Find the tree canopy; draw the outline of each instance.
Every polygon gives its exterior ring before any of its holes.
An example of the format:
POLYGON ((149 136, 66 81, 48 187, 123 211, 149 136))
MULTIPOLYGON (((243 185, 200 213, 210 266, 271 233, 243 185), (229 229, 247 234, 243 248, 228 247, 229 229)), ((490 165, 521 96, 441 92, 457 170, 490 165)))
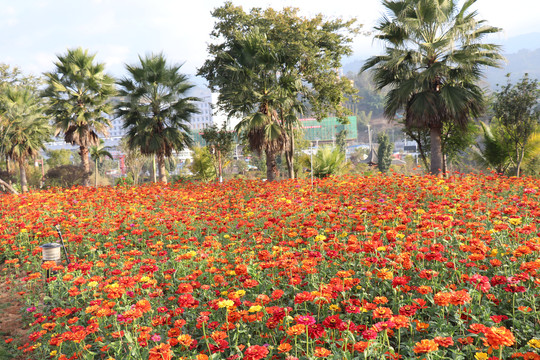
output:
POLYGON ((358 33, 359 27, 354 25, 355 20, 327 19, 320 15, 310 18, 300 17, 298 9, 286 8, 281 10, 254 8, 248 13, 229 2, 212 13, 216 21, 211 37, 216 41, 208 46, 209 57, 197 73, 206 78, 211 89, 219 91, 218 108, 230 116, 236 116, 243 119, 237 130, 248 135, 251 148, 267 155, 267 177, 270 181, 276 176, 275 154, 286 150, 289 175, 293 177, 294 129, 298 127, 297 118, 306 108, 314 117, 323 118, 331 114, 344 118, 348 111, 343 105, 349 95, 355 93, 351 81, 339 74, 342 56, 351 54, 352 37, 358 33))
POLYGON ((476 11, 470 10, 477 0, 461 2, 456 0, 384 0, 383 4, 387 11, 387 16, 383 17, 375 28, 377 32, 376 38, 384 42, 385 54, 369 58, 361 70, 373 69, 375 85, 379 89, 389 89, 385 99, 384 113, 387 118, 394 119, 397 113, 404 112, 405 126, 429 129, 431 145, 431 173, 440 174, 443 167, 441 135, 444 123, 452 122, 464 127, 471 118, 478 117, 486 106, 482 90, 478 84, 485 67, 496 66, 501 58, 498 46, 482 42, 486 35, 499 32, 499 28, 488 26, 484 20, 478 20, 476 11))
POLYGON ((160 182, 167 182, 165 163, 165 158, 171 156, 173 151, 180 151, 193 143, 189 133, 189 124, 192 115, 199 112, 194 102, 200 99, 186 95, 193 86, 188 80, 187 76, 179 72, 182 65, 168 64, 163 53, 139 58, 140 63, 136 65, 127 65, 128 76, 118 81, 120 95, 122 100, 116 105, 116 116, 124 118, 124 127, 127 131, 127 143, 130 148, 139 150, 144 155, 153 155, 157 156, 160 178, 160 182))

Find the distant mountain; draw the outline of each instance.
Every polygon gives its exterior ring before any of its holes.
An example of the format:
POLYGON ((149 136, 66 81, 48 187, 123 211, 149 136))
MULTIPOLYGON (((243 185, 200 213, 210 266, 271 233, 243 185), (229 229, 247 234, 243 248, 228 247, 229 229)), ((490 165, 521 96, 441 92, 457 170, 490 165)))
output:
POLYGON ((506 62, 501 69, 491 68, 486 71, 486 80, 490 85, 490 89, 496 89, 498 85, 504 85, 507 81, 506 75, 510 73, 510 78, 511 82, 516 82, 527 73, 530 78, 540 79, 540 63, 538 60, 540 57, 540 48, 533 50, 520 50, 519 52, 505 55, 506 62))
MULTIPOLYGON (((506 59, 501 68, 490 68, 485 71, 485 81, 492 90, 496 90, 498 85, 505 85, 507 80, 506 75, 510 73, 510 78, 512 82, 516 82, 526 73, 532 78, 540 79, 540 33, 531 33, 510 38, 500 41, 493 41, 496 43, 500 43, 506 59)), ((342 68, 344 74, 351 72, 355 73, 359 72, 366 59, 356 58, 347 58, 342 68)))
POLYGON ((507 39, 499 42, 494 40, 495 43, 501 43, 503 48, 503 52, 509 54, 517 53, 522 50, 529 50, 536 49, 540 48, 540 32, 535 32, 512 37, 507 39))

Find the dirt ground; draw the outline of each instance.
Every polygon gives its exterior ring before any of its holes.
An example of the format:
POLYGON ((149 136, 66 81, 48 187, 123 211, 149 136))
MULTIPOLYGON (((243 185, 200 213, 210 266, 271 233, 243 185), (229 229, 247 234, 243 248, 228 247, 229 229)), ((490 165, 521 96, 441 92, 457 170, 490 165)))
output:
POLYGON ((13 288, 13 285, 8 283, 5 278, 0 277, 0 360, 15 359, 23 359, 15 356, 15 352, 10 350, 27 342, 28 336, 28 331, 25 327, 22 316, 21 311, 24 305, 20 297, 13 288), (13 339, 11 343, 5 343, 9 339, 13 339))

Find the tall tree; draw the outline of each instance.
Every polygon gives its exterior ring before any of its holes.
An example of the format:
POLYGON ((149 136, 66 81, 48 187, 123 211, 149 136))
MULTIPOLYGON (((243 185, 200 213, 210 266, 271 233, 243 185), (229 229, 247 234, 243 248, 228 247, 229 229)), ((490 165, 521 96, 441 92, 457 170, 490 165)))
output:
POLYGON ((380 172, 385 173, 389 170, 392 162, 392 155, 394 144, 390 142, 390 140, 387 134, 383 132, 383 133, 378 134, 378 141, 379 145, 377 153, 378 164, 378 168, 380 172))
POLYGON ((441 136, 444 122, 453 122, 464 127, 470 118, 479 116, 485 105, 483 94, 478 84, 484 67, 497 65, 502 58, 497 45, 481 43, 485 36, 501 30, 488 25, 482 20, 477 20, 477 13, 470 10, 477 0, 467 0, 461 5, 459 0, 384 0, 383 4, 388 13, 375 28, 378 33, 376 37, 384 42, 386 54, 369 58, 361 70, 373 69, 374 80, 378 89, 389 89, 385 99, 384 114, 389 119, 394 119, 397 112, 404 112, 406 126, 425 128, 430 130, 431 152, 431 174, 439 175, 443 167, 441 136))
POLYGON ((113 159, 113 158, 112 154, 108 151, 108 147, 104 146, 104 141, 100 140, 99 144, 95 146, 90 147, 90 156, 94 162, 95 164, 95 182, 94 186, 97 188, 98 182, 98 168, 100 159, 107 157, 111 159, 113 159))
POLYGON ((110 97, 115 94, 114 79, 104 73, 104 64, 94 62, 96 54, 89 54, 88 50, 78 49, 69 49, 65 55, 59 55, 55 71, 46 74, 48 85, 43 94, 49 100, 48 113, 52 115, 56 131, 55 136, 63 135, 65 141, 70 144, 79 146, 79 153, 85 174, 83 181, 84 186, 90 186, 90 178, 89 147, 99 145, 99 139, 98 134, 107 134, 107 130, 110 125, 110 121, 107 115, 111 113, 110 97))
POLYGON ((540 86, 537 80, 531 80, 526 73, 525 75, 516 85, 509 82, 495 94, 495 100, 493 106, 494 114, 497 119, 507 138, 512 145, 513 155, 512 157, 516 168, 516 176, 519 177, 521 166, 529 140, 539 125, 540 111, 538 108, 538 101, 540 97, 540 86))
POLYGON ((44 114, 43 108, 39 97, 30 88, 18 87, 14 86, 9 88, 2 94, 2 101, 5 106, 3 115, 7 120, 9 124, 6 130, 5 136, 6 152, 9 158, 17 162, 19 166, 21 187, 22 192, 28 192, 28 187, 26 169, 26 160, 38 156, 40 151, 45 149, 45 144, 50 138, 51 129, 47 118, 44 114))
POLYGON ((244 124, 257 125, 248 127, 242 126, 238 130, 259 129, 249 134, 250 139, 258 135, 260 140, 249 143, 253 145, 265 144, 267 159, 267 179, 273 179, 276 171, 274 158, 277 152, 286 151, 289 176, 293 178, 294 130, 299 127, 297 119, 306 104, 314 115, 321 119, 332 113, 344 119, 348 112, 343 105, 349 95, 355 93, 351 82, 336 71, 341 67, 341 57, 351 54, 352 36, 359 32, 359 27, 354 26, 355 21, 329 20, 320 15, 310 18, 299 17, 298 9, 288 8, 278 11, 271 8, 265 9, 253 8, 249 13, 227 1, 222 7, 216 9, 212 14, 217 20, 210 36, 218 42, 208 46, 210 57, 199 71, 209 82, 211 88, 220 92, 218 106, 230 116, 244 117, 244 124), (231 72, 231 64, 239 70, 244 69, 241 79, 230 80, 240 72, 231 72), (257 71, 266 73, 263 81, 256 75, 257 71), (256 53, 254 47, 248 44, 249 40, 259 48, 256 53), (240 44, 244 45, 245 51, 239 51, 240 44), (244 93, 244 97, 238 99, 238 93, 244 93), (246 62, 248 57, 258 61, 246 62), (246 119, 247 114, 253 121, 246 119))
MULTIPOLYGON (((41 78, 31 75, 26 75, 17 67, 13 67, 7 64, 0 63, 0 99, 2 99, 2 94, 14 86, 22 86, 36 92, 41 83, 41 78)), ((4 142, 6 130, 9 124, 6 118, 0 115, 0 157, 5 158, 6 169, 7 173, 10 173, 10 161, 5 150, 4 142)), ((5 110, 5 105, 0 100, 0 114, 5 110)))
POLYGON ((167 180, 165 164, 165 158, 171 156, 174 151, 180 151, 192 144, 192 140, 189 133, 189 124, 191 116, 199 112, 194 102, 200 99, 187 96, 188 92, 194 85, 190 84, 186 75, 180 73, 181 65, 168 65, 163 54, 139 57, 140 65, 126 65, 129 75, 118 81, 120 95, 122 100, 116 105, 116 114, 124 119, 124 126, 127 130, 127 143, 130 148, 139 150, 144 155, 152 155, 157 157, 160 181, 166 184, 167 180))
POLYGON ((223 160, 231 151, 234 138, 233 132, 227 130, 227 124, 223 123, 222 127, 218 128, 215 124, 204 129, 202 133, 202 137, 205 141, 206 145, 213 157, 217 170, 219 182, 222 182, 223 160))

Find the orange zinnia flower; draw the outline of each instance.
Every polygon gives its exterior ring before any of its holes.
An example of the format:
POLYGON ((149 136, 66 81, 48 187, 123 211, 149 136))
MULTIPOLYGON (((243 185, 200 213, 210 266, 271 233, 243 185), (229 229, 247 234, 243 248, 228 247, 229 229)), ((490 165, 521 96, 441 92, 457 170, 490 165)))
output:
POLYGON ((439 345, 433 340, 424 339, 420 341, 422 342, 417 342, 412 350, 416 353, 425 353, 432 352, 438 350, 439 345))
POLYGON ((500 346, 504 346, 511 347, 515 342, 515 338, 511 331, 504 327, 492 327, 487 330, 485 334, 487 339, 488 344, 497 350, 500 346))
POLYGON ((286 353, 292 350, 292 345, 288 343, 283 343, 279 345, 278 348, 277 348, 280 353, 286 353))
POLYGON ((467 291, 468 290, 461 290, 452 293, 450 299, 450 303, 453 305, 463 305, 471 301, 471 298, 467 291))
POLYGON ((374 319, 381 318, 390 318, 392 315, 392 311, 390 308, 382 307, 377 307, 373 312, 373 317, 374 319))
POLYGON ((170 345, 165 343, 162 343, 157 346, 156 346, 149 351, 149 356, 148 360, 171 360, 172 358, 171 346, 170 345))
POLYGON ((329 356, 332 352, 329 350, 325 348, 320 347, 316 347, 314 352, 314 356, 316 357, 325 358, 329 356))
POLYGON ((301 324, 297 324, 287 329, 287 334, 290 336, 298 336, 304 333, 305 331, 305 325, 301 324))
POLYGON ((193 341, 192 337, 188 334, 180 334, 177 339, 179 344, 188 347, 192 345, 193 341))
POLYGON ((434 303, 440 306, 447 306, 450 304, 451 298, 451 293, 442 292, 438 292, 438 293, 434 295, 434 303))

